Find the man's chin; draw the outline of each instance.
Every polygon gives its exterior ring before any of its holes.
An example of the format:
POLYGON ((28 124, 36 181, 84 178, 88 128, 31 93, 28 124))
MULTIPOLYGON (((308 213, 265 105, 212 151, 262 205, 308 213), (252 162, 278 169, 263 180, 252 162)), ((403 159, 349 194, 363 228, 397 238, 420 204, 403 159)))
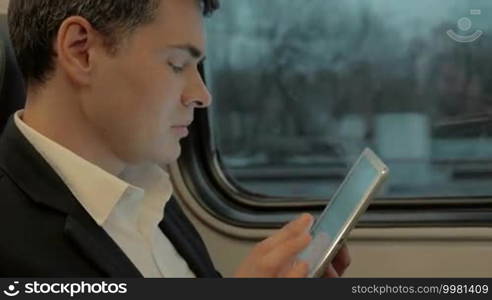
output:
POLYGON ((155 162, 160 165, 166 165, 171 164, 177 161, 179 158, 181 154, 181 147, 178 143, 178 145, 172 148, 168 148, 162 152, 157 155, 157 158, 155 162))

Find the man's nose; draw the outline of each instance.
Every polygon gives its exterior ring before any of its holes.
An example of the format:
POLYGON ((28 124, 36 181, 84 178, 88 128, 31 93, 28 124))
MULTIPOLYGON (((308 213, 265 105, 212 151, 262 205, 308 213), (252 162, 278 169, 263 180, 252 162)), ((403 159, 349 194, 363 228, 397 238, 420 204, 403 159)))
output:
POLYGON ((212 97, 209 91, 200 75, 198 74, 195 79, 188 87, 185 91, 182 98, 184 105, 188 107, 191 106, 198 108, 205 108, 211 105, 212 101, 212 97))

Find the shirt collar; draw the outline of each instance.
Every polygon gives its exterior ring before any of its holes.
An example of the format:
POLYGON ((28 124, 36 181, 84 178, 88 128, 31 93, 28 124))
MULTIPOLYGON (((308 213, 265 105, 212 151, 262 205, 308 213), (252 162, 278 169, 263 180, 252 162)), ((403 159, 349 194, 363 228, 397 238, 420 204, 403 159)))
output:
POLYGON ((61 178, 75 197, 97 223, 98 225, 102 226, 109 216, 118 202, 121 198, 130 199, 135 202, 143 198, 145 193, 143 189, 130 184, 113 175, 94 164, 86 160, 64 147, 44 136, 23 122, 21 118, 23 111, 19 111, 14 116, 15 124, 21 132, 61 178))

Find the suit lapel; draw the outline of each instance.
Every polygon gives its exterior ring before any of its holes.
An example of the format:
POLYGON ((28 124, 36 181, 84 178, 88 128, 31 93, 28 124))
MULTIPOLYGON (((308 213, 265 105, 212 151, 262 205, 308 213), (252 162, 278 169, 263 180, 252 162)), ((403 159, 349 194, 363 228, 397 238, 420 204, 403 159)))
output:
POLYGON ((183 213, 177 202, 174 198, 171 198, 166 205, 164 219, 159 225, 162 231, 172 243, 178 252, 188 264, 197 277, 217 278, 221 276, 217 272, 209 256, 205 245, 193 226, 183 213))
POLYGON ((143 277, 137 269, 118 246, 114 242, 89 216, 83 216, 84 213, 87 214, 84 210, 80 216, 72 215, 68 215, 65 225, 65 232, 71 241, 77 245, 82 255, 87 259, 91 261, 105 273, 110 277, 143 277))
POLYGON ((65 232, 68 238, 76 245, 82 255, 90 261, 106 275, 112 277, 142 277, 140 273, 114 241, 110 237, 89 215, 63 182, 49 165, 20 132, 17 128, 12 117, 9 121, 0 140, 0 167, 34 202, 66 214, 65 232))

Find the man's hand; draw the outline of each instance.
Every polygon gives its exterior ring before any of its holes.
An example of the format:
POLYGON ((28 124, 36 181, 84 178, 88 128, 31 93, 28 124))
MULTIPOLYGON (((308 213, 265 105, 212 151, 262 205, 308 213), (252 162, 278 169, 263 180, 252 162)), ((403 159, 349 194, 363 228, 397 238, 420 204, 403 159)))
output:
MULTIPOLYGON (((304 214, 286 225, 275 234, 256 245, 248 256, 241 264, 235 274, 235 277, 274 277, 297 278, 307 277, 308 272, 308 263, 297 259, 297 255, 310 243, 311 239, 309 231, 315 218, 308 214, 304 214)), ((350 264, 351 260, 347 246, 345 244, 325 271, 323 278, 341 277, 350 264)))
POLYGON ((311 242, 311 236, 309 231, 314 219, 310 214, 304 214, 286 225, 276 233, 256 245, 248 256, 241 264, 236 272, 235 277, 306 277, 308 270, 308 263, 297 260, 297 255, 311 242))
POLYGON ((334 259, 329 265, 327 269, 326 269, 323 277, 326 278, 332 278, 341 277, 350 264, 351 260, 348 248, 345 244, 340 250, 334 259))

